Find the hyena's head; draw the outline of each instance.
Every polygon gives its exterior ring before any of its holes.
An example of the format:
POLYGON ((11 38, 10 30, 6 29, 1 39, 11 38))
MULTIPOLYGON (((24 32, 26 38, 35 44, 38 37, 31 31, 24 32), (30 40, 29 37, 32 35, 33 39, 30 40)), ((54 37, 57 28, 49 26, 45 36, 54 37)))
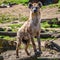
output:
POLYGON ((33 15, 38 14, 40 14, 40 9, 42 5, 42 3, 40 2, 36 3, 32 3, 30 2, 28 6, 31 11, 31 12, 33 15))

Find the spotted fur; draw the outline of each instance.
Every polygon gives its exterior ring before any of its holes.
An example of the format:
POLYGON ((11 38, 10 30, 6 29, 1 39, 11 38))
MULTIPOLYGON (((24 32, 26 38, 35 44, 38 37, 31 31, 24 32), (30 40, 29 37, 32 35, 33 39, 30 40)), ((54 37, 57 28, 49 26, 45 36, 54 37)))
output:
POLYGON ((40 26, 41 18, 40 9, 40 8, 38 4, 39 3, 33 3, 31 6, 30 11, 30 15, 29 20, 26 21, 21 28, 20 27, 17 33, 17 40, 16 51, 16 55, 19 56, 18 53, 19 47, 21 44, 22 41, 25 45, 25 50, 28 56, 29 55, 30 55, 27 49, 28 49, 29 43, 32 42, 33 48, 35 53, 37 51, 36 46, 34 40, 35 35, 37 38, 38 45, 39 51, 41 51, 41 47, 40 36, 40 29, 41 31, 40 26), (35 7, 37 7, 37 11, 35 12, 33 12, 35 7))

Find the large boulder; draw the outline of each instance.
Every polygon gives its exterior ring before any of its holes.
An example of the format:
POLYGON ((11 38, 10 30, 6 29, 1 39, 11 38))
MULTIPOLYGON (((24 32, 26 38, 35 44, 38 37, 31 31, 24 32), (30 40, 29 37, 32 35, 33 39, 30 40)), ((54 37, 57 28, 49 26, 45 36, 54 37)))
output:
POLYGON ((3 41, 2 45, 3 49, 3 51, 10 50, 15 50, 16 49, 16 45, 14 41, 3 41))
POLYGON ((53 3, 58 3, 59 0, 53 0, 53 3))
POLYGON ((6 31, 12 31, 12 28, 10 27, 6 27, 6 31))
POLYGON ((5 51, 9 49, 10 48, 9 45, 8 41, 4 40, 2 43, 3 51, 5 51))
POLYGON ((60 48, 59 41, 53 41, 49 40, 51 41, 46 41, 45 44, 45 48, 47 48, 55 50, 59 52, 60 52, 60 48), (57 42, 58 42, 58 43, 57 44, 57 42))
POLYGON ((3 56, 0 55, 0 60, 4 60, 3 56))
POLYGON ((4 31, 5 29, 0 27, 0 31, 4 31))

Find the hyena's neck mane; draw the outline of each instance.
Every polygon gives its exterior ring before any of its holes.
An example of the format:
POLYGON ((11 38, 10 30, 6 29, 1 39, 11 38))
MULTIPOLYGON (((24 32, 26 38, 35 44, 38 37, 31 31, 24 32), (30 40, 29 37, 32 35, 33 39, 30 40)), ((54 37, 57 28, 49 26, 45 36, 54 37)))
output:
POLYGON ((37 14, 32 14, 30 11, 30 18, 29 19, 31 22, 32 23, 35 25, 41 24, 40 23, 40 14, 36 13, 37 14))

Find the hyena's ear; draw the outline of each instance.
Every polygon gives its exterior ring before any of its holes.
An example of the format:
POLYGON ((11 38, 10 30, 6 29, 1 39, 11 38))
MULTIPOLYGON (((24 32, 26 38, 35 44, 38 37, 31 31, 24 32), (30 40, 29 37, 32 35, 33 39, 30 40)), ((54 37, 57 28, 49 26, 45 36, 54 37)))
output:
POLYGON ((42 7, 42 2, 38 2, 38 6, 41 7, 42 7))
POLYGON ((28 4, 29 9, 30 8, 33 6, 31 2, 28 4))

